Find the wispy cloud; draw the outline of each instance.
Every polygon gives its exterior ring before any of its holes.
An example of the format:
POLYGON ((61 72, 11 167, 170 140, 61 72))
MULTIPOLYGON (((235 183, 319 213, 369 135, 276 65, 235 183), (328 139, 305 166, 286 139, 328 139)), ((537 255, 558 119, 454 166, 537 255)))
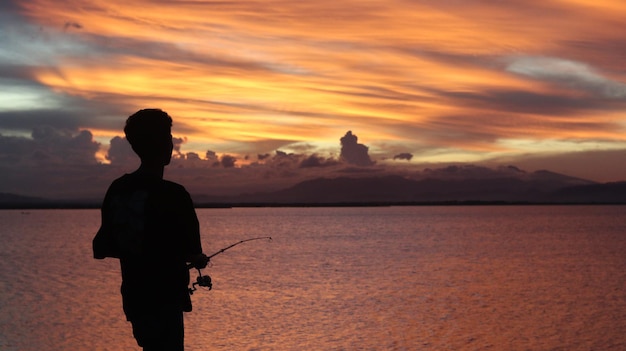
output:
POLYGON ((512 59, 512 61, 507 67, 507 71, 540 80, 556 83, 572 88, 594 93, 602 97, 614 99, 621 99, 626 98, 626 83, 613 80, 604 76, 588 65, 583 63, 570 60, 547 57, 520 57, 512 59))
MULTIPOLYGON (((254 155, 274 154, 278 150, 297 153, 300 146, 308 145, 299 162, 312 165, 340 158, 340 138, 351 129, 368 148, 376 167, 398 155, 409 165, 436 160, 478 161, 546 151, 555 139, 577 151, 588 151, 590 143, 574 143, 581 140, 603 140, 602 148, 619 147, 625 142, 626 75, 623 69, 626 42, 622 35, 626 4, 613 0, 512 1, 485 2, 380 0, 376 1, 291 1, 281 0, 203 1, 17 0, 0 3, 0 100, 0 131, 6 135, 30 135, 33 128, 43 125, 59 130, 89 131, 100 145, 97 158, 104 161, 114 136, 120 136, 124 118, 141 107, 161 107, 173 115, 175 136, 186 138, 180 152, 192 152, 202 161, 209 161, 207 150, 234 157, 233 168, 254 164, 254 155)), ((312 173, 320 167, 306 167, 312 173)))

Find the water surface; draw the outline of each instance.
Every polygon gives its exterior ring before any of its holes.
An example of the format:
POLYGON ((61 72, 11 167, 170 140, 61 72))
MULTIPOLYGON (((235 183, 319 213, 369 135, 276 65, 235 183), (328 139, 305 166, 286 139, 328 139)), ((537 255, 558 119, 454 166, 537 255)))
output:
MULTIPOLYGON (((605 350, 626 350, 626 206, 511 206, 451 207, 302 208, 198 209, 205 251, 209 254, 244 238, 269 235, 275 240, 244 243, 215 257, 211 267, 204 270, 214 279, 213 291, 199 290, 193 295, 194 311, 186 315, 186 350, 605 350)), ((91 259, 91 240, 100 223, 98 210, 39 210, 35 211, 0 211, 0 292, 0 350, 138 350, 121 309, 119 268, 116 259, 96 260, 91 259)))

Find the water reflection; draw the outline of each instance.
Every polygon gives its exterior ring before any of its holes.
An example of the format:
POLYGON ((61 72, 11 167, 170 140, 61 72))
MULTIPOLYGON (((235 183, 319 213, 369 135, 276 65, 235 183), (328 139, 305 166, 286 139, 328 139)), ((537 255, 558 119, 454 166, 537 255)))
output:
MULTIPOLYGON (((497 349, 516 350, 588 349, 621 350, 626 346, 626 295, 624 289, 626 258, 626 206, 599 207, 531 207, 320 209, 226 209, 198 211, 208 253, 246 237, 272 235, 273 243, 261 242, 239 247, 216 257, 207 271, 215 283, 212 292, 198 290, 193 296, 195 312, 186 316, 187 350, 443 350, 497 349)), ((99 222, 98 211, 34 211, 27 217, 8 211, 0 211, 2 241, 0 267, 2 278, 1 350, 137 350, 122 313, 119 296, 119 268, 115 261, 95 262, 90 255, 90 240, 99 222)))

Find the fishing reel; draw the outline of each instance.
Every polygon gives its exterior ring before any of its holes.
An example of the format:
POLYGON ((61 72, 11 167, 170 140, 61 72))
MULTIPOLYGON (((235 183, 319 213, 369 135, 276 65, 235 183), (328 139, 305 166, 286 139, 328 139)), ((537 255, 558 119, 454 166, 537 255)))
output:
MULTIPOLYGON (((191 296, 197 289, 196 286, 205 287, 209 290, 213 289, 212 288, 212 282, 211 277, 207 275, 203 275, 200 269, 196 268, 198 271, 198 276, 196 280, 192 285, 192 287, 188 289, 191 296)), ((242 240, 226 247, 216 252, 211 255, 207 256, 208 261, 213 257, 224 252, 229 249, 240 244, 251 241, 255 240, 264 239, 273 240, 269 235, 265 237, 258 237, 242 240)), ((194 266, 191 264, 187 264, 187 268, 191 269, 194 266)))
POLYGON ((196 286, 205 287, 209 290, 213 289, 212 288, 212 280, 210 276, 208 275, 202 275, 201 271, 199 269, 198 271, 199 275, 196 279, 196 282, 193 283, 191 288, 189 288, 189 294, 192 295, 197 290, 196 286))
POLYGON ((197 282, 192 285, 197 285, 201 287, 208 287, 210 291, 212 288, 212 281, 211 277, 207 275, 202 275, 204 276, 198 276, 197 278, 197 282))

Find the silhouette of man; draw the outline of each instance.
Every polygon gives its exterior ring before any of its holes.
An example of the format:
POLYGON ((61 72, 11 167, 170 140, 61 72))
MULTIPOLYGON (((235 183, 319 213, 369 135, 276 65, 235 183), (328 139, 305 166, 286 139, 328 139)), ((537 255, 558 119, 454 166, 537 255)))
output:
POLYGON ((138 344, 146 351, 161 350, 176 351, 184 349, 183 311, 191 312, 191 301, 188 290, 189 278, 188 262, 195 268, 205 268, 209 259, 202 252, 198 220, 190 196, 183 186, 163 179, 164 167, 170 163, 173 147, 171 132, 172 120, 167 113, 159 109, 143 109, 130 116, 127 120, 124 130, 127 139, 141 160, 141 165, 134 173, 124 175, 113 182, 106 193, 101 210, 102 224, 93 241, 94 258, 101 259, 107 257, 120 258, 122 281, 121 292, 124 312, 128 321, 132 323, 133 334, 138 344))

